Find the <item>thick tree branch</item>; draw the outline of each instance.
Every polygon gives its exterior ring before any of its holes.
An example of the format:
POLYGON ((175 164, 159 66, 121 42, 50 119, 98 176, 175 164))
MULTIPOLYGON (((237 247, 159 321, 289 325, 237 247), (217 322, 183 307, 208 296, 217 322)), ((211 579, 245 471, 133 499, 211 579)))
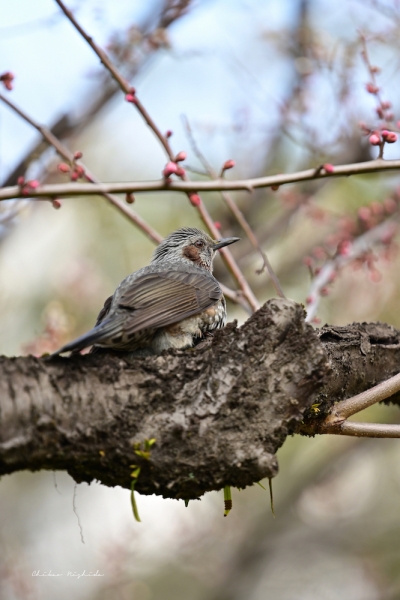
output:
MULTIPOLYGON (((0 359, 0 475, 23 469, 65 469, 78 481, 99 480, 106 485, 130 486, 133 464, 142 467, 135 489, 143 493, 155 493, 172 498, 195 498, 206 491, 230 485, 242 488, 277 472, 276 452, 288 435, 297 431, 310 435, 325 432, 358 436, 397 437, 400 426, 346 422, 342 429, 326 429, 325 420, 337 407, 347 415, 346 403, 336 402, 356 395, 397 373, 400 359, 400 332, 388 325, 377 323, 322 328, 318 333, 304 321, 304 308, 283 298, 269 301, 239 329, 233 324, 218 332, 209 346, 142 359, 104 354, 50 360, 27 357, 0 359), (156 438, 148 458, 141 453, 145 441, 156 438)), ((382 399, 398 389, 389 381, 378 388, 349 401, 352 413, 371 403, 382 399)), ((397 396, 390 396, 389 402, 398 402, 397 396)))
POLYGON ((317 336, 310 325, 305 323, 303 308, 291 301, 278 299, 269 301, 238 330, 233 323, 216 334, 209 347, 165 354, 159 357, 127 359, 108 355, 91 355, 50 360, 27 357, 0 359, 0 475, 23 469, 65 469, 78 481, 100 480, 103 484, 130 487, 132 465, 140 465, 142 469, 136 487, 139 492, 177 498, 195 498, 206 491, 230 485, 243 487, 277 473, 276 450, 301 421, 304 411, 315 401, 316 395, 329 371, 327 360, 317 336), (156 438, 149 461, 138 456, 133 445, 156 438))
MULTIPOLYGON (((74 183, 46 185, 32 191, 32 198, 44 198, 54 196, 64 197, 86 195, 100 195, 104 193, 131 193, 162 191, 193 192, 229 191, 240 190, 251 192, 255 189, 313 180, 328 179, 335 177, 339 177, 389 171, 400 171, 400 160, 389 160, 377 159, 369 161, 336 166, 333 173, 327 173, 314 168, 289 174, 284 174, 239 180, 228 180, 224 179, 200 181, 173 181, 169 182, 164 179, 150 181, 92 184, 74 183)), ((0 188, 0 201, 5 200, 24 197, 19 186, 12 186, 0 188)))

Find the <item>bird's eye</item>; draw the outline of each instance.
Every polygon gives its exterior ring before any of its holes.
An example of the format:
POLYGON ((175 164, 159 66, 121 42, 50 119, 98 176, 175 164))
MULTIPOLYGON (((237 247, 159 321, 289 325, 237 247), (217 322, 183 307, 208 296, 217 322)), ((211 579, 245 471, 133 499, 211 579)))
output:
POLYGON ((195 242, 195 246, 198 248, 200 248, 204 247, 204 242, 202 240, 198 240, 195 242))

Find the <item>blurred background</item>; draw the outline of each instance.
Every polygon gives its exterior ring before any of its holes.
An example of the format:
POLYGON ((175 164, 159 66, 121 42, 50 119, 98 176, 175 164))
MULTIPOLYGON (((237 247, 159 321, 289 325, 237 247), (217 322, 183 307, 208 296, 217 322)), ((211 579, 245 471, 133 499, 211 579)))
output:
MULTIPOLYGON (((84 484, 76 486, 66 473, 17 473, 0 481, 0 600, 106 599, 137 600, 336 600, 400 599, 400 473, 397 440, 361 440, 330 437, 288 438, 279 453, 280 474, 274 481, 276 519, 271 515, 268 493, 258 486, 233 492, 234 509, 224 520, 222 493, 211 493, 186 507, 183 502, 138 496, 142 524, 133 520, 128 491, 84 484)), ((68 3, 78 20, 117 63, 162 131, 172 130, 172 149, 187 152, 186 168, 193 179, 207 179, 187 130, 188 122, 196 145, 217 173, 228 158, 237 162, 226 178, 244 178, 368 160, 379 153, 368 141, 369 134, 386 122, 392 131, 399 131, 400 3, 396 0, 262 0, 81 0, 68 3), (376 76, 380 99, 365 87, 376 76), (364 38, 371 65, 381 68, 372 72, 363 58, 364 38), (382 118, 382 101, 388 105, 382 118)), ((51 351, 91 327, 103 303, 124 276, 148 263, 155 245, 102 197, 63 199, 59 211, 48 201, 5 201, 0 205, 0 353, 10 356, 51 351)), ((102 182, 158 179, 167 160, 158 141, 102 69, 98 59, 51 0, 0 0, 0 73, 13 72, 13 89, 0 92, 37 122, 53 129, 71 151, 83 151, 83 161, 102 182)), ((354 241, 387 219, 396 219, 399 209, 399 177, 395 172, 304 183, 232 195, 265 249, 287 296, 304 303, 318 271, 339 253, 344 241, 354 241)), ((400 328, 398 301, 400 282, 396 235, 377 240, 364 254, 341 270, 323 293, 317 319, 334 324, 380 319, 400 328)), ((14 185, 20 175, 43 182, 69 181, 57 168, 60 158, 42 142, 39 133, 0 101, 0 182, 14 185)), ((224 236, 237 235, 243 239, 231 249, 260 303, 276 294, 267 274, 256 272, 263 264, 218 193, 207 193, 202 198, 224 236)), ((137 194, 133 208, 163 236, 182 225, 204 227, 184 194, 137 194)), ((375 407, 364 418, 389 422, 398 418, 395 409, 375 407)), ((216 278, 234 289, 235 284, 219 257, 215 265, 216 278)), ((248 316, 241 306, 228 303, 229 318, 244 322, 248 316)), ((399 158, 399 142, 385 147, 385 158, 399 158)))

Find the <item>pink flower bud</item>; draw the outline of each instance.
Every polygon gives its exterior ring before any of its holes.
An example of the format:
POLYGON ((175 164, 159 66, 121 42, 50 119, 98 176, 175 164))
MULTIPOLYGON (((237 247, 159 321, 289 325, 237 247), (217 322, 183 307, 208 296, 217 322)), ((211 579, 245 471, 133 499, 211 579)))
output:
POLYGON ((379 145, 381 141, 379 135, 375 133, 373 133, 369 138, 369 143, 374 146, 378 146, 379 145))
POLYGON ((371 66, 370 69, 371 72, 374 73, 380 73, 381 69, 377 66, 371 66))
POLYGON ((126 194, 126 198, 125 198, 127 203, 129 204, 133 204, 135 202, 135 198, 132 192, 126 194))
POLYGON ((349 256, 351 252, 352 246, 351 242, 348 240, 342 240, 338 245, 337 251, 339 255, 345 256, 349 256))
POLYGON ((312 257, 308 256, 307 256, 303 258, 303 264, 309 267, 311 267, 313 263, 314 262, 312 257))
POLYGON ((4 85, 7 90, 11 91, 13 88, 12 81, 13 81, 15 77, 13 73, 11 72, 6 72, 0 75, 0 80, 4 85))
POLYGON ((222 168, 222 172, 226 170, 231 169, 234 167, 235 167, 235 161, 231 159, 230 159, 226 161, 225 162, 222 168))
POLYGON ((17 181, 17 185, 19 186, 23 186, 25 182, 25 178, 23 176, 19 176, 21 177, 18 177, 17 181))
POLYGON ((333 165, 329 163, 325 163, 323 166, 323 170, 324 169, 326 173, 333 173, 334 171, 334 167, 333 165))
POLYGON ((30 188, 34 190, 34 189, 38 188, 40 184, 38 180, 30 180, 32 181, 28 181, 27 184, 30 188))
POLYGON ((65 163, 59 163, 57 167, 60 172, 64 173, 68 173, 70 170, 70 166, 65 163))
POLYGON ((216 229, 220 230, 221 228, 221 223, 217 221, 213 223, 215 224, 214 225, 216 229))
POLYGON ((21 194, 25 196, 28 196, 30 193, 30 188, 26 185, 24 185, 21 189, 21 194))
POLYGON ((125 95, 125 100, 130 103, 137 103, 137 99, 135 95, 131 93, 125 95))
POLYGON ((76 151, 74 154, 74 159, 77 160, 81 158, 82 158, 83 154, 81 151, 76 151))
POLYGON ((53 198, 51 202, 54 209, 60 209, 62 205, 60 200, 56 198, 53 198))
POLYGON ((379 89, 376 85, 371 82, 366 84, 366 89, 369 93, 373 94, 377 94, 379 90, 379 89))
POLYGON ((176 175, 180 177, 184 177, 186 173, 185 169, 181 168, 183 167, 178 167, 176 171, 176 175))
POLYGON ((168 162, 165 167, 162 173, 164 177, 164 178, 168 178, 170 175, 175 174, 177 173, 178 167, 176 163, 174 162, 168 162))
POLYGON ((188 196, 190 201, 193 206, 199 206, 201 203, 201 199, 199 195, 195 193, 189 193, 188 196))
POLYGON ((393 132, 389 132, 387 136, 386 141, 388 143, 395 143, 397 140, 397 134, 393 132))
POLYGON ((386 120, 390 122, 394 120, 394 116, 393 112, 386 112, 386 117, 385 115, 386 120))
POLYGON ((165 136, 167 139, 170 138, 173 134, 173 132, 171 130, 167 130, 166 134, 165 132, 165 136))
POLYGON ((272 191, 276 191, 278 190, 280 186, 278 185, 271 185, 271 189, 272 191))
POLYGON ((315 317, 312 319, 312 323, 316 324, 320 324, 321 323, 321 319, 319 317, 315 317))
POLYGON ((306 301, 305 299, 306 304, 310 304, 314 302, 315 299, 314 296, 310 295, 306 297, 306 301))
POLYGON ((324 288, 321 288, 320 292, 321 296, 325 296, 329 295, 329 289, 326 287, 322 287, 324 288))
POLYGON ((71 175, 71 181, 77 181, 79 178, 79 174, 74 170, 71 175))
POLYGON ((185 160, 186 160, 187 156, 186 152, 182 151, 180 152, 179 152, 175 159, 175 162, 181 162, 185 160))
POLYGON ((383 109, 379 106, 380 107, 376 107, 376 110, 375 108, 377 114, 379 118, 383 118, 384 114, 384 113, 383 109))

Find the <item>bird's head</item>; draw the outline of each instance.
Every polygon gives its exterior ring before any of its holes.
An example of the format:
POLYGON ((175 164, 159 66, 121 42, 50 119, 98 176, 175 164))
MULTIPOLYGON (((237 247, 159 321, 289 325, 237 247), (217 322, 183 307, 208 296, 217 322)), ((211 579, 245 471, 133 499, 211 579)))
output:
POLYGON ((152 262, 161 261, 170 261, 181 260, 191 262, 212 272, 213 260, 216 252, 221 248, 240 240, 240 238, 233 237, 214 240, 201 230, 194 228, 182 228, 168 235, 160 244, 154 252, 152 262))

